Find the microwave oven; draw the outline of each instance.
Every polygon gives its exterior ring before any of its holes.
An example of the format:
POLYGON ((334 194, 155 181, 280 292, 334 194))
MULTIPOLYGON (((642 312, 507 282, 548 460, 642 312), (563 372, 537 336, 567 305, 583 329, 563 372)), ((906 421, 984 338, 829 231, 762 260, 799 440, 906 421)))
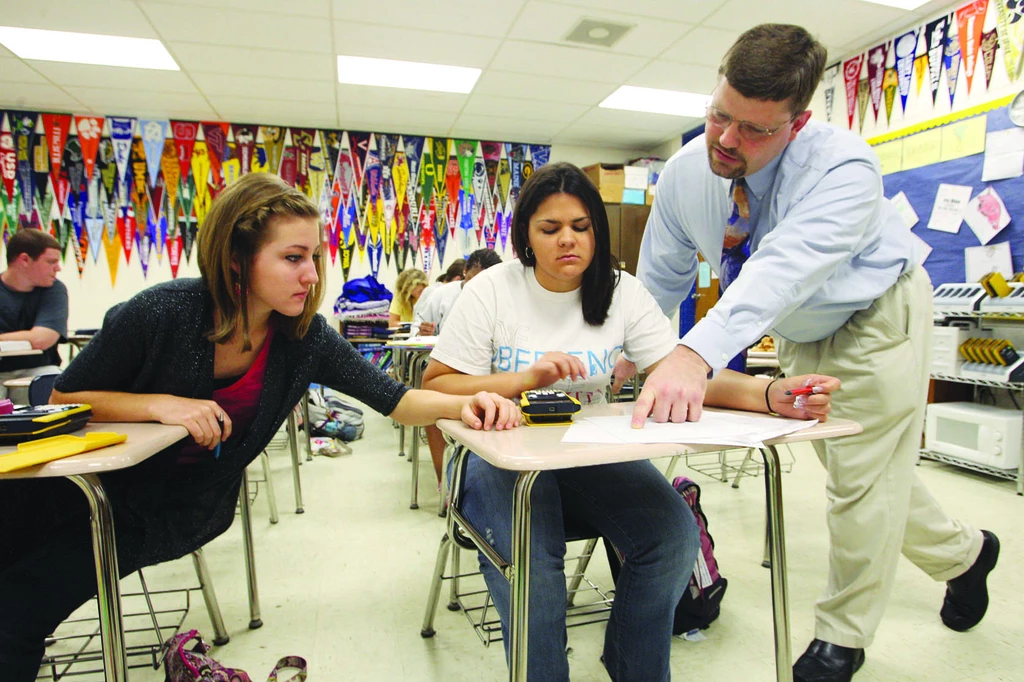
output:
POLYGON ((1022 435, 1024 428, 1024 412, 966 402, 930 403, 926 409, 925 432, 925 449, 1001 470, 1017 469, 1021 461, 1022 435))

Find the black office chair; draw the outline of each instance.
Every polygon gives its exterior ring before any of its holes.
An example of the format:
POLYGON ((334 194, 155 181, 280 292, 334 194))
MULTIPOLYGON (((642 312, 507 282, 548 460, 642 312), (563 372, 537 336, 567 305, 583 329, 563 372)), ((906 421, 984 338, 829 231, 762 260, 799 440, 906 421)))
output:
POLYGON ((28 401, 30 405, 35 406, 48 404, 51 396, 56 378, 60 375, 57 373, 52 374, 46 374, 33 377, 28 389, 28 401))

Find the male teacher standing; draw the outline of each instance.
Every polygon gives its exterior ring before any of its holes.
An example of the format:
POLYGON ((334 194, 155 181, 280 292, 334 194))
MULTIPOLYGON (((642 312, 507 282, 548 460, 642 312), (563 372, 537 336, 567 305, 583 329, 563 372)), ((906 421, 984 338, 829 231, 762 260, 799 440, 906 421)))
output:
POLYGON ((780 367, 788 374, 815 373, 838 376, 844 383, 832 413, 864 425, 862 435, 814 444, 827 475, 830 580, 816 607, 816 637, 794 666, 795 681, 848 681, 862 664, 885 607, 901 552, 935 580, 948 581, 941 619, 951 629, 963 631, 980 622, 988 605, 986 579, 998 558, 998 538, 949 518, 915 476, 929 371, 929 329, 932 323, 930 280, 914 258, 910 233, 884 196, 879 164, 871 148, 856 135, 810 119, 809 103, 825 68, 826 49, 799 26, 766 24, 744 32, 724 57, 706 117, 706 132, 674 155, 663 172, 642 243, 637 275, 670 315, 694 284, 699 252, 719 274, 722 298, 647 379, 633 418, 639 424, 649 414, 661 422, 699 419, 707 377, 770 331, 777 337, 780 367))

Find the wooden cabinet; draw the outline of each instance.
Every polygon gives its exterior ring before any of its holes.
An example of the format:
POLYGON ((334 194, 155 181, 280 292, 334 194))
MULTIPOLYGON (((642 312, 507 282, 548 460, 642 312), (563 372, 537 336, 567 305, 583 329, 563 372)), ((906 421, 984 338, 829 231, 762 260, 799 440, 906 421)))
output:
POLYGON ((651 207, 646 205, 618 204, 605 203, 608 216, 612 255, 618 259, 621 269, 635 276, 641 242, 651 207))

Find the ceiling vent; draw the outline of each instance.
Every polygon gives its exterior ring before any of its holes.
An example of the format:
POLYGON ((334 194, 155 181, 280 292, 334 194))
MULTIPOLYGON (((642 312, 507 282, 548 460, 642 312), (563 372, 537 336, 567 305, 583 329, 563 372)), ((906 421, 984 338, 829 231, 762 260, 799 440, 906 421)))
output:
POLYGON ((582 18, 566 36, 565 41, 592 46, 611 47, 633 28, 636 24, 623 24, 602 20, 587 18, 582 18))

